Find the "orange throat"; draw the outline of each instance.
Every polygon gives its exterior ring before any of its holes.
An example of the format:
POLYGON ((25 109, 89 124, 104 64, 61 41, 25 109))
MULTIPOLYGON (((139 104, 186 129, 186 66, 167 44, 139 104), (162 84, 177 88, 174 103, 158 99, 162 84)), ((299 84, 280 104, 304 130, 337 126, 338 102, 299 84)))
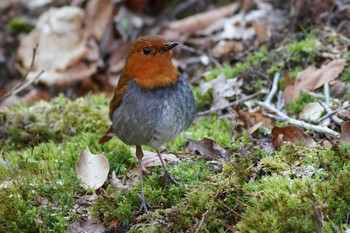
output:
POLYGON ((179 75, 178 71, 176 69, 173 65, 170 59, 166 59, 162 60, 158 60, 157 62, 151 61, 153 62, 148 62, 147 60, 143 62, 136 62, 130 61, 126 66, 122 74, 130 78, 134 79, 139 86, 146 89, 150 89, 172 85, 176 83, 178 79, 179 75))

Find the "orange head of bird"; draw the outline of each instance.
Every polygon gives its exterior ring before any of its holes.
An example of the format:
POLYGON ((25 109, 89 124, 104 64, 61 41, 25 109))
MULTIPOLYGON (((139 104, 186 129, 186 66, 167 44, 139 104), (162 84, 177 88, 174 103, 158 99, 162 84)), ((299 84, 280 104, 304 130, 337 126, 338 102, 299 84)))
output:
POLYGON ((143 88, 149 89, 168 86, 176 83, 179 75, 177 70, 172 63, 171 57, 173 52, 170 50, 179 44, 176 42, 167 42, 163 37, 156 35, 150 35, 141 37, 134 41, 129 51, 126 61, 122 76, 129 78, 134 79, 139 86, 143 88))

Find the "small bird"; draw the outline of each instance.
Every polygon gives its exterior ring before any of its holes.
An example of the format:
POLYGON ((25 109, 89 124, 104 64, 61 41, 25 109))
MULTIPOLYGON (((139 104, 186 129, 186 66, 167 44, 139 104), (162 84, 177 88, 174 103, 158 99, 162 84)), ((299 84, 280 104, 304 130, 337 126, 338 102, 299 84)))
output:
POLYGON ((127 57, 126 62, 113 97, 110 103, 109 116, 112 122, 111 126, 103 136, 99 139, 100 144, 110 140, 115 135, 126 144, 136 146, 136 154, 138 162, 140 176, 141 196, 141 211, 147 212, 149 207, 146 202, 143 187, 142 162, 143 153, 142 146, 149 146, 156 150, 164 170, 165 186, 169 181, 174 183, 179 184, 171 175, 168 170, 166 164, 159 151, 160 146, 171 141, 183 131, 187 129, 192 122, 196 112, 195 104, 193 94, 186 80, 177 70, 174 66, 171 59, 172 55, 171 49, 177 46, 179 42, 168 42, 162 37, 158 35, 148 35, 136 39, 131 46, 127 57))

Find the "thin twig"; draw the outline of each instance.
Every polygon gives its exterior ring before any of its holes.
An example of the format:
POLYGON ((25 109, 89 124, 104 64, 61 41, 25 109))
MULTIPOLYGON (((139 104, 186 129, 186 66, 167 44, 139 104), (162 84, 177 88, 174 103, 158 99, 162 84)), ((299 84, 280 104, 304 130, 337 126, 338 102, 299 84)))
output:
MULTIPOLYGON (((320 100, 319 102, 323 108, 324 108, 327 113, 331 112, 332 110, 330 106, 331 101, 330 94, 330 90, 328 82, 327 81, 324 85, 324 93, 325 103, 322 103, 320 100)), ((343 122, 343 120, 342 120, 336 116, 334 116, 334 115, 330 117, 336 124, 341 125, 343 122)))
POLYGON ((320 126, 314 125, 298 120, 288 117, 287 115, 278 110, 274 107, 273 106, 260 101, 256 101, 255 103, 261 107, 268 110, 268 111, 275 112, 280 120, 282 121, 286 121, 291 124, 292 124, 311 130, 323 133, 329 134, 333 136, 339 136, 339 133, 330 129, 329 128, 320 126))
POLYGON ((318 120, 318 122, 321 122, 326 119, 336 114, 338 111, 343 110, 349 108, 350 108, 350 104, 346 105, 330 112, 325 115, 318 120))
POLYGON ((274 77, 274 78, 271 90, 266 98, 264 102, 267 104, 270 104, 272 100, 272 99, 277 91, 278 89, 278 84, 280 77, 280 73, 277 72, 274 77))
POLYGON ((323 219, 323 215, 321 211, 315 206, 315 203, 312 203, 311 206, 312 211, 316 221, 317 225, 317 233, 323 233, 323 228, 324 224, 323 219))
POLYGON ((329 84, 327 81, 324 85, 324 92, 325 102, 329 107, 330 103, 330 97, 329 84))
MULTIPOLYGON (((320 100, 319 103, 324 109, 327 113, 332 111, 330 107, 327 103, 322 103, 320 100)), ((343 122, 343 120, 339 118, 338 117, 333 115, 332 117, 331 115, 331 118, 336 124, 341 125, 343 122)))
POLYGON ((198 113, 198 116, 208 115, 208 114, 221 110, 234 106, 251 99, 259 95, 261 93, 254 93, 254 94, 247 96, 246 96, 243 98, 239 100, 237 100, 226 105, 218 108, 211 109, 204 111, 198 113))
POLYGON ((281 91, 280 90, 278 94, 277 105, 277 109, 279 110, 283 109, 284 105, 285 105, 285 101, 283 96, 283 92, 281 91))
POLYGON ((24 89, 29 85, 39 78, 44 71, 39 72, 35 77, 30 80, 27 80, 28 76, 33 68, 34 66, 35 59, 38 46, 37 44, 34 48, 33 46, 33 53, 31 63, 29 68, 22 81, 17 84, 17 85, 8 91, 2 96, 0 98, 0 102, 12 95, 16 94, 24 89))

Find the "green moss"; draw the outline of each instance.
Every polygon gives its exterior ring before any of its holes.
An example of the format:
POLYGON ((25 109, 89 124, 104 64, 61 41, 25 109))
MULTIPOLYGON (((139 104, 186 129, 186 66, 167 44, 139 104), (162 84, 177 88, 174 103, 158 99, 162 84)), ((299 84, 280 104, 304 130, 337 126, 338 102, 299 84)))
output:
POLYGON ((303 56, 307 56, 307 61, 310 62, 314 61, 319 52, 320 49, 322 49, 322 46, 320 42, 316 36, 312 35, 308 35, 307 34, 305 39, 300 41, 293 41, 293 42, 286 45, 285 48, 288 53, 291 60, 299 63, 303 56))
POLYGON ((188 138, 196 140, 200 140, 204 138, 204 137, 212 139, 222 146, 231 146, 231 138, 232 134, 231 123, 228 119, 222 118, 217 118, 213 116, 208 118, 200 117, 197 123, 191 125, 188 130, 184 132, 179 136, 171 143, 167 145, 168 149, 171 151, 176 151, 180 150, 188 138))
POLYGON ((345 82, 350 82, 350 67, 347 67, 342 73, 340 77, 341 80, 345 82))
POLYGON ((298 98, 290 102, 286 105, 286 108, 291 114, 296 115, 300 113, 304 108, 306 104, 313 102, 317 102, 317 98, 312 96, 304 92, 300 94, 300 95, 298 98))
POLYGON ((14 17, 9 21, 7 26, 10 31, 22 31, 26 33, 29 33, 34 27, 28 20, 20 17, 15 16, 17 17, 14 17))
POLYGON ((57 141, 61 141, 65 138, 79 134, 81 132, 99 132, 101 135, 107 127, 108 123, 107 103, 106 98, 99 96, 93 96, 84 99, 82 98, 72 101, 61 95, 53 99, 50 103, 42 101, 30 107, 20 104, 16 105, 10 109, 6 109, 0 112, 0 133, 7 136, 9 141, 17 146, 22 145, 34 145, 41 142, 52 140, 57 141))
POLYGON ((211 104, 212 100, 212 95, 211 90, 208 91, 204 94, 202 94, 200 89, 195 87, 192 89, 194 95, 196 107, 198 112, 203 111, 209 108, 211 104))
MULTIPOLYGON (((158 169, 150 175, 145 177, 144 188, 148 203, 152 206, 160 208, 169 208, 172 206, 177 204, 184 196, 188 187, 199 184, 209 177, 209 166, 203 161, 197 160, 199 161, 190 161, 181 163, 176 166, 170 166, 170 171, 175 177, 181 181, 180 187, 171 184, 166 188, 164 188, 164 182, 160 177, 163 172, 160 168, 158 169)), ((93 207, 92 213, 97 216, 104 216, 105 220, 108 222, 114 219, 118 219, 121 223, 121 225, 127 225, 131 220, 132 215, 140 208, 140 199, 139 195, 140 191, 139 183, 126 191, 116 191, 112 189, 107 190, 107 195, 100 198, 98 200, 93 207)))

